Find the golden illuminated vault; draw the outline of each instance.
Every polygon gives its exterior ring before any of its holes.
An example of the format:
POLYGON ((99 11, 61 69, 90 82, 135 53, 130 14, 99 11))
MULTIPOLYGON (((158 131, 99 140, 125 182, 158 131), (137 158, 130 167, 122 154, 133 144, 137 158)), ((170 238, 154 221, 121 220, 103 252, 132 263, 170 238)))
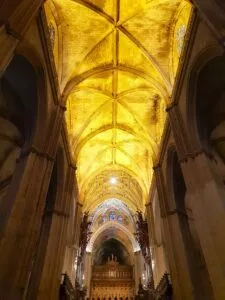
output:
POLYGON ((71 148, 77 167, 77 176, 81 200, 87 209, 111 197, 119 198, 131 206, 142 209, 147 198, 152 175, 152 168, 157 152, 165 121, 165 108, 171 94, 191 8, 189 1, 183 0, 64 0, 48 0, 45 6, 48 22, 54 29, 53 49, 60 87, 67 108, 66 119, 71 148), (111 185, 109 181, 112 175, 118 179, 117 184, 111 185))

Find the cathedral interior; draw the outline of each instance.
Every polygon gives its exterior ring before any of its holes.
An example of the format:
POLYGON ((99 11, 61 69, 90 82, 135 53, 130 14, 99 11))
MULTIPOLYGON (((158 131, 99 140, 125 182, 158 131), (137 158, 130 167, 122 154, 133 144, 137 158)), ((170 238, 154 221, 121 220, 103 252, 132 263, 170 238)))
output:
POLYGON ((0 299, 9 300, 225 300, 225 75, 225 4, 223 0, 0 0, 0 299))

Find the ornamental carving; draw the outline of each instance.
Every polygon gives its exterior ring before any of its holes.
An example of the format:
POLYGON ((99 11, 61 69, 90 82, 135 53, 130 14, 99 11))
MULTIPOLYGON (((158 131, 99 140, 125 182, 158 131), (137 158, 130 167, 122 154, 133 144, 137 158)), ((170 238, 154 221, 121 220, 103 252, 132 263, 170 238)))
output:
POLYGON ((92 222, 90 221, 89 220, 89 212, 84 212, 83 218, 80 227, 80 238, 79 242, 80 252, 80 257, 84 257, 83 256, 85 252, 86 247, 90 239, 92 232, 90 230, 92 222))
POLYGON ((52 49, 54 48, 55 40, 55 29, 52 23, 50 22, 48 26, 49 35, 51 43, 52 49))
POLYGON ((123 195, 126 199, 128 194, 130 198, 129 200, 138 199, 141 201, 143 192, 137 180, 125 172, 121 170, 113 171, 114 176, 119 179, 118 180, 118 184, 114 186, 110 185, 109 179, 112 175, 112 171, 110 169, 109 171, 105 171, 97 175, 88 185, 88 189, 85 190, 84 195, 85 199, 104 198, 105 194, 109 195, 114 195, 120 193, 124 191, 123 195), (104 190, 103 188, 104 185, 104 190))
POLYGON ((142 254, 146 259, 148 251, 149 247, 149 241, 148 230, 148 226, 147 222, 143 217, 141 211, 137 211, 136 215, 137 219, 136 224, 136 238, 140 246, 142 254))

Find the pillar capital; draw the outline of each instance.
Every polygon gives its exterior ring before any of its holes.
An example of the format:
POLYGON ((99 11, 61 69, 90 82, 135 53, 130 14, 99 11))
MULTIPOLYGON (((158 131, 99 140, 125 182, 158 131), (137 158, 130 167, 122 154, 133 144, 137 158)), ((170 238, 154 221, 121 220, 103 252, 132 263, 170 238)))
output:
POLYGON ((153 171, 156 172, 160 172, 162 165, 159 163, 157 163, 157 164, 153 166, 153 171))
POLYGON ((71 163, 70 162, 69 167, 74 170, 75 173, 77 169, 77 166, 71 163))
POLYGON ((31 147, 24 149, 22 149, 20 156, 18 159, 18 161, 28 156, 32 153, 37 155, 37 156, 45 158, 50 161, 54 162, 55 160, 55 158, 47 153, 48 152, 44 152, 40 150, 36 147, 35 146, 31 146, 31 147))
POLYGON ((199 148, 198 150, 192 152, 186 153, 187 154, 178 161, 181 163, 186 163, 190 160, 192 160, 192 161, 198 158, 199 156, 204 155, 209 158, 209 159, 214 161, 216 162, 215 156, 214 156, 212 152, 210 152, 207 150, 203 148, 199 148))
POLYGON ((166 109, 167 113, 168 111, 169 119, 176 144, 178 155, 181 160, 184 157, 187 152, 190 152, 190 144, 188 141, 188 136, 185 127, 184 123, 180 110, 180 108, 178 107, 176 102, 174 102, 166 109))
POLYGON ((176 108, 178 104, 177 102, 173 102, 169 104, 166 108, 166 112, 172 111, 171 110, 176 108))

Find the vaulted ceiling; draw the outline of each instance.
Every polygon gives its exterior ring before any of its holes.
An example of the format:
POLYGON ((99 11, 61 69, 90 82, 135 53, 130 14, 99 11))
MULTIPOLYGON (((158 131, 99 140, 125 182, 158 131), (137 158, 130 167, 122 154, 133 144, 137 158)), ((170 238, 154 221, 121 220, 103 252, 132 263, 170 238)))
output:
POLYGON ((48 0, 45 5, 60 88, 67 106, 66 119, 72 154, 77 166, 77 177, 81 201, 86 209, 93 209, 100 203, 111 198, 116 198, 125 202, 134 210, 138 208, 142 210, 147 199, 152 176, 152 166, 156 158, 165 120, 165 109, 172 91, 186 28, 191 11, 191 6, 188 0, 48 0), (112 184, 110 178, 116 179, 112 184))

